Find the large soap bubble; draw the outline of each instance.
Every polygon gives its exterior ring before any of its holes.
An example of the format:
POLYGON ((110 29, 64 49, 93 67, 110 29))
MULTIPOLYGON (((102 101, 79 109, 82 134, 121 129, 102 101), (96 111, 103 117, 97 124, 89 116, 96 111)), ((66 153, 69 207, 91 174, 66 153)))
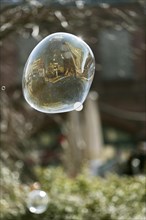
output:
POLYGON ((87 44, 82 40, 78 37, 71 34, 65 33, 59 32, 61 33, 55 33, 50 35, 44 39, 35 47, 31 53, 25 66, 23 77, 23 88, 24 96, 26 100, 30 105, 30 106, 39 111, 47 113, 55 113, 66 112, 71 111, 76 109, 76 107, 79 108, 78 103, 82 104, 85 100, 90 88, 93 79, 95 68, 95 63, 94 56, 91 50, 87 44))
POLYGON ((27 206, 30 212, 33 213, 37 214, 41 214, 46 211, 48 206, 49 198, 46 192, 41 190, 34 190, 30 192, 28 196, 27 202, 27 206))

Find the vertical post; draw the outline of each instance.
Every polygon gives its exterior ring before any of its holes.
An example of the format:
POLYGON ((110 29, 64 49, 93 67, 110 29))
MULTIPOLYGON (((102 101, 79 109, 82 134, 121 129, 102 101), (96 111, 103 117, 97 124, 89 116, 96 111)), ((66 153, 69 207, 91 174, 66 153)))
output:
POLYGON ((85 109, 84 113, 85 121, 85 138, 87 146, 88 159, 91 160, 99 160, 102 151, 103 143, 103 138, 101 124, 100 115, 98 106, 98 102, 97 100, 98 96, 96 92, 90 92, 88 97, 86 101, 85 109))

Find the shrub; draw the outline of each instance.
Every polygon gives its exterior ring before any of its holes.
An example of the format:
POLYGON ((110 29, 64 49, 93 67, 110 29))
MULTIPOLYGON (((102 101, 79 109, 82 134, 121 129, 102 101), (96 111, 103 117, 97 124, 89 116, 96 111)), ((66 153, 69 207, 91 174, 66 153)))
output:
POLYGON ((2 206, 1 213, 2 211, 1 219, 4 220, 18 220, 16 219, 25 220, 62 220, 145 220, 145 204, 146 200, 145 183, 145 177, 140 176, 132 177, 121 177, 114 175, 110 175, 105 178, 92 177, 84 173, 73 179, 68 178, 61 168, 49 168, 47 169, 37 169, 36 173, 43 190, 47 191, 50 201, 47 210, 42 214, 37 215, 29 212, 26 207, 25 201, 28 191, 28 187, 22 186, 19 181, 15 179, 13 174, 9 172, 9 179, 3 178, 2 182, 5 182, 4 196, 2 198, 2 206))

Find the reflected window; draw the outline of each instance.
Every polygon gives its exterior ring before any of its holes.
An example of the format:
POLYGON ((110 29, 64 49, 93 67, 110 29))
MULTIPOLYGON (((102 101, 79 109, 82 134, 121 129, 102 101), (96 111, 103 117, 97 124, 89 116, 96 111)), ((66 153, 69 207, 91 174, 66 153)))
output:
POLYGON ((132 54, 133 56, 131 42, 131 36, 129 32, 125 30, 120 30, 108 29, 106 30, 102 30, 99 34, 99 43, 100 59, 102 67, 102 72, 101 77, 105 80, 110 80, 127 79, 131 79, 134 77, 133 72, 133 65, 132 54))

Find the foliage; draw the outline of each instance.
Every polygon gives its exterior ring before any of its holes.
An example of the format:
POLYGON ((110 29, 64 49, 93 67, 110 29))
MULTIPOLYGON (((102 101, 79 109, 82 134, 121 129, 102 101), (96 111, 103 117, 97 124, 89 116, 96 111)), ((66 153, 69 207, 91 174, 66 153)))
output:
POLYGON ((1 188, 0 195, 0 219, 16 219, 16 217, 25 213, 25 208, 24 204, 26 192, 28 191, 28 187, 26 186, 22 186, 19 180, 19 172, 17 171, 12 172, 12 171, 1 162, 0 166, 1 170, 0 175, 0 190, 1 188))
POLYGON ((25 199, 28 192, 28 187, 25 187, 20 184, 19 180, 14 173, 9 172, 4 166, 2 169, 2 184, 4 191, 4 195, 2 199, 1 220, 25 219, 30 220, 36 219, 49 220, 108 220, 144 220, 145 212, 146 193, 145 190, 145 177, 140 176, 134 177, 120 177, 113 175, 108 176, 104 179, 97 177, 92 177, 85 173, 81 174, 74 179, 68 178, 61 168, 42 169, 38 168, 36 172, 43 190, 47 192, 50 198, 50 200, 47 211, 41 215, 31 214, 26 208, 25 199))

